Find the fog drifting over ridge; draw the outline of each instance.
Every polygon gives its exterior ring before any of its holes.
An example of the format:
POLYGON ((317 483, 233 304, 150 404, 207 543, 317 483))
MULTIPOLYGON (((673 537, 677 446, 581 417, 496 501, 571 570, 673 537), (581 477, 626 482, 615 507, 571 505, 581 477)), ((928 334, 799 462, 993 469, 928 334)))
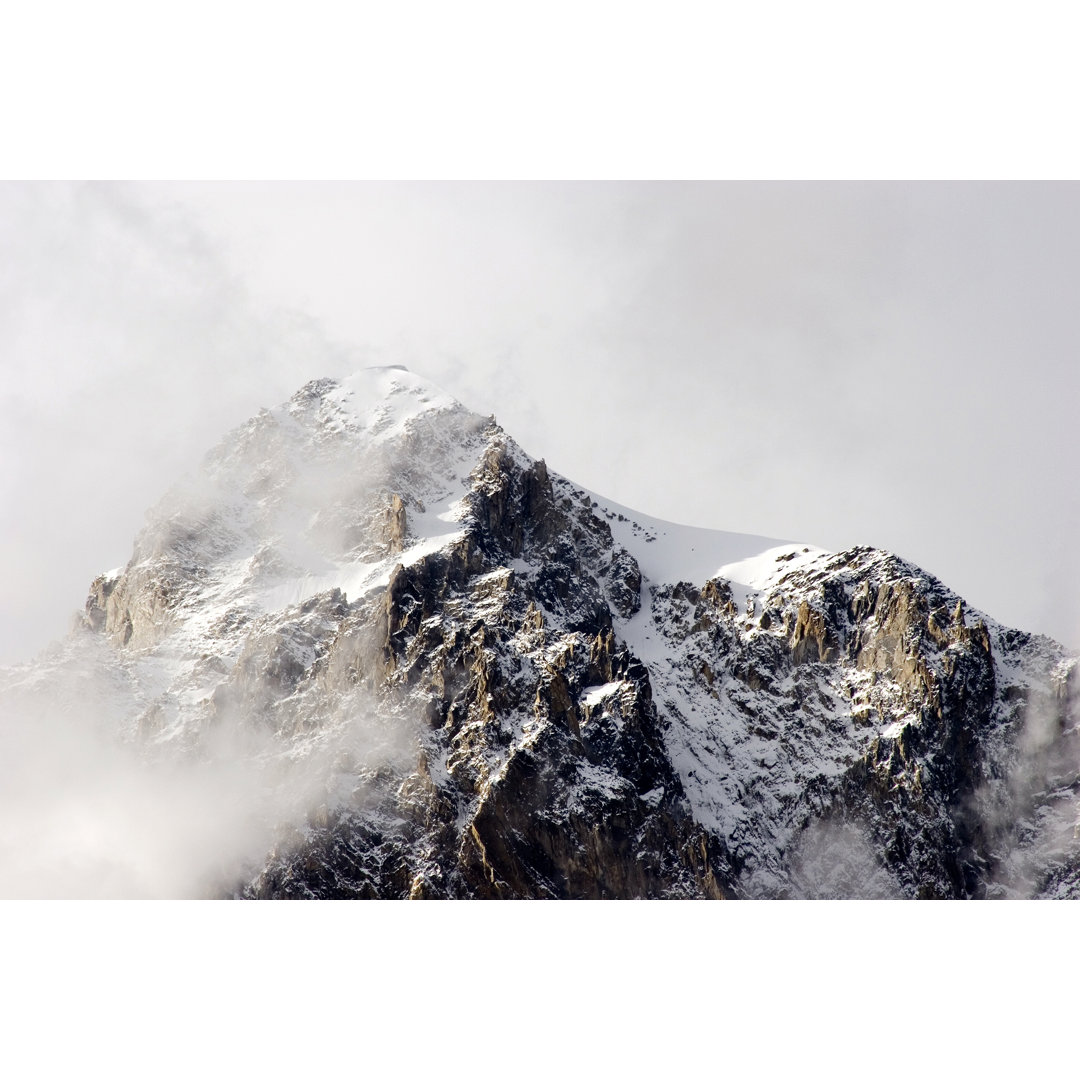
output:
POLYGON ((581 484, 649 514, 695 525, 787 537, 835 549, 868 542, 918 562, 998 620, 1080 644, 1080 580, 1068 552, 1080 518, 1070 479, 1077 328, 1069 306, 1080 264, 1080 191, 1075 184, 717 184, 3 185, 0 189, 0 313, 4 602, 0 662, 24 659, 62 633, 97 572, 126 561, 144 512, 224 431, 318 375, 340 376, 369 363, 402 363, 429 377, 480 413, 492 412, 526 449, 581 484))

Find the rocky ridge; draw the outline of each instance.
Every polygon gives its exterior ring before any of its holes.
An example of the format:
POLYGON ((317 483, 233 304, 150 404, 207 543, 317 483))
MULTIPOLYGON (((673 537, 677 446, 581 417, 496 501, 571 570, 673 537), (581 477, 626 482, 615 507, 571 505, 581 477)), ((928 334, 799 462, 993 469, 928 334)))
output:
POLYGON ((172 491, 152 513, 127 566, 94 581, 81 624, 52 656, 10 673, 8 694, 25 699, 75 685, 89 667, 118 734, 149 757, 242 753, 258 764, 262 784, 282 791, 273 842, 204 887, 213 894, 253 897, 930 897, 1073 896, 1080 887, 1076 659, 1052 641, 999 626, 914 565, 868 547, 838 552, 660 523, 584 491, 528 456, 504 431, 401 368, 311 383, 280 408, 259 414, 213 450, 198 477, 172 491))

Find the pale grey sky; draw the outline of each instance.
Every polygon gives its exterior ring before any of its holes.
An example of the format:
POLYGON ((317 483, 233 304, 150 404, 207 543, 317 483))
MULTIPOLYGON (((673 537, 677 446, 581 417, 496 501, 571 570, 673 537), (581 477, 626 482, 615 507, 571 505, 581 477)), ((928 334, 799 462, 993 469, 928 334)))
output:
POLYGON ((0 455, 0 553, 3 557, 0 662, 23 658, 61 634, 95 573, 126 561, 144 510, 231 425, 282 399, 309 378, 374 363, 404 363, 501 422, 525 448, 567 476, 644 512, 691 524, 791 538, 839 548, 862 542, 886 547, 921 564, 997 619, 1080 645, 1080 576, 1071 556, 1080 510, 1073 488, 1078 331, 1073 299, 1080 276, 1080 185, 1060 183, 463 183, 32 185, 0 186, 0 455))

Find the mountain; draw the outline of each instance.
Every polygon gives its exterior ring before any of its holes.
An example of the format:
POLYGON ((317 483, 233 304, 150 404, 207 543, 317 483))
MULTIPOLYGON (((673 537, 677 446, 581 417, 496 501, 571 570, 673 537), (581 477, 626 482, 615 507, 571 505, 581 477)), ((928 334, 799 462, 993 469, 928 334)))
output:
POLYGON ((65 881, 91 881, 101 894, 344 897, 1066 897, 1080 893, 1077 658, 1049 639, 1002 627, 909 562, 870 547, 834 553, 806 545, 658 522, 572 484, 526 454, 492 418, 479 417, 413 373, 390 366, 311 384, 233 432, 150 512, 127 565, 96 578, 73 633, 33 662, 6 670, 2 698, 7 758, 20 763, 17 824, 0 833, 0 886, 7 894, 65 893, 65 881))

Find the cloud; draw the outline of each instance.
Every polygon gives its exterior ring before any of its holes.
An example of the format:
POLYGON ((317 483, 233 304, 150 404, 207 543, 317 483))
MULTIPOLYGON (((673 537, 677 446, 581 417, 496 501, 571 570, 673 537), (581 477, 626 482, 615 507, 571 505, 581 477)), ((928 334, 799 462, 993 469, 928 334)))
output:
POLYGON ((1080 527, 1080 503, 1057 480, 1075 454, 1068 411, 1080 377, 1070 359, 1080 343, 1069 297, 1080 270, 1080 188, 1075 184, 963 183, 463 183, 144 185, 139 192, 153 203, 183 205, 221 241, 223 257, 258 296, 310 312, 335 336, 427 374, 481 413, 493 412, 522 445, 565 475, 647 513, 700 525, 797 539, 833 548, 871 542, 922 564, 999 620, 1080 643, 1080 585, 1067 546, 1080 527))
POLYGON ((102 637, 83 632, 56 649, 36 670, 8 671, 0 695, 0 898, 199 898, 230 895, 261 870, 271 852, 284 852, 304 835, 320 807, 347 810, 361 799, 373 776, 406 776, 415 768, 417 720, 396 714, 392 725, 380 721, 371 702, 360 691, 342 692, 318 708, 318 722, 308 734, 276 729, 262 721, 253 703, 275 697, 271 678, 247 672, 244 697, 222 711, 212 725, 201 725, 197 707, 189 705, 183 737, 161 740, 141 732, 137 717, 145 710, 148 685, 128 682, 125 668, 102 637))
POLYGON ((80 606, 89 583, 99 572, 126 561, 145 510, 227 430, 264 406, 276 404, 309 377, 346 372, 359 364, 356 354, 329 344, 313 321, 300 315, 261 310, 221 261, 216 246, 181 213, 150 209, 116 185, 0 184, 0 355, 3 359, 0 399, 0 581, 4 598, 0 630, 0 663, 23 658, 66 631, 69 614, 80 606))
POLYGON ((123 561, 144 509, 223 431, 312 378, 375 362, 408 364, 483 414, 493 412, 523 446, 578 482, 663 518, 838 547, 870 542, 912 558, 1001 621, 1080 642, 1080 587, 1068 544, 1080 526, 1080 501, 1058 479, 1075 454, 1068 408, 1075 397, 1077 329, 1068 298, 1080 268, 1080 189, 1075 184, 649 183, 593 184, 345 183, 15 187, 0 189, 5 258, 0 273, 2 550, 10 614, 0 633, 0 657, 12 658, 56 635, 94 573, 123 561))

